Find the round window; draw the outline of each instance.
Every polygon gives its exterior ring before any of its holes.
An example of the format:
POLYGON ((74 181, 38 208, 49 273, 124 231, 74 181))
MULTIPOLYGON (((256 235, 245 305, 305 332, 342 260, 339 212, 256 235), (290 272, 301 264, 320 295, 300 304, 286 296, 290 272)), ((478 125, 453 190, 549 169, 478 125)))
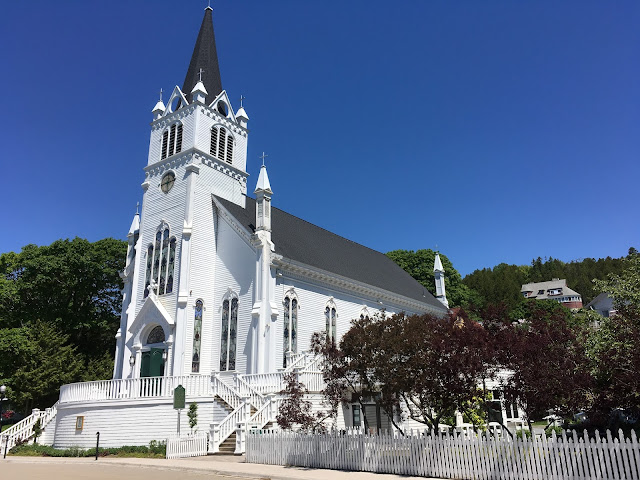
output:
POLYGON ((162 192, 167 193, 171 190, 175 182, 175 175, 173 172, 169 172, 163 176, 161 183, 161 188, 162 192))

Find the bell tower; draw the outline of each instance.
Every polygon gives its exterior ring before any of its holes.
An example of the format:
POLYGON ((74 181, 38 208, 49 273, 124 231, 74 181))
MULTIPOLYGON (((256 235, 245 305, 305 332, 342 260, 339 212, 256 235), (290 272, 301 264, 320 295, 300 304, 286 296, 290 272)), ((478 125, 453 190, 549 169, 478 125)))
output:
POLYGON ((212 194, 244 207, 247 188, 246 159, 249 117, 242 106, 235 112, 222 84, 213 24, 213 8, 206 7, 182 88, 175 85, 166 103, 161 96, 152 111, 150 142, 144 181, 142 205, 135 247, 135 265, 128 266, 128 275, 132 282, 131 291, 123 301, 123 311, 114 379, 140 376, 141 354, 152 348, 163 353, 165 375, 180 375, 192 373, 193 312, 196 302, 204 303, 205 316, 208 311, 206 298, 211 298, 208 285, 213 285, 215 249, 215 214, 212 203, 212 194))

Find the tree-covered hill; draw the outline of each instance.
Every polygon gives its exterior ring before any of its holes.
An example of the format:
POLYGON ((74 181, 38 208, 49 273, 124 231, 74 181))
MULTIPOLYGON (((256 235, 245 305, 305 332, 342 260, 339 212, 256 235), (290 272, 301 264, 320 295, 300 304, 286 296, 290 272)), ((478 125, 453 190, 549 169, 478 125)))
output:
MULTIPOLYGON (((604 280, 610 273, 619 274, 623 267, 623 258, 613 258, 609 257, 598 259, 589 258, 565 262, 552 258, 543 259, 539 257, 532 261, 530 265, 516 265, 500 264, 494 267, 477 270, 464 277, 462 283, 480 296, 483 305, 490 304, 504 303, 513 306, 522 300, 520 290, 523 283, 547 281, 555 278, 566 279, 569 287, 582 295, 583 304, 587 304, 600 293, 594 286, 593 279, 604 280)), ((630 248, 629 253, 634 253, 636 249, 630 248)))

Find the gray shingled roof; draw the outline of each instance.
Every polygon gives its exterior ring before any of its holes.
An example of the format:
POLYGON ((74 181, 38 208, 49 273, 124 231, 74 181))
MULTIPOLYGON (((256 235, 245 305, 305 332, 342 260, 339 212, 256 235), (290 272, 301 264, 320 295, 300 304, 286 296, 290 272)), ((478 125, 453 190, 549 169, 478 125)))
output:
MULTIPOLYGON (((424 287, 384 254, 344 238, 276 208, 272 208, 272 239, 275 245, 276 253, 286 258, 392 292, 432 306, 444 312, 446 308, 427 291, 424 287)), ((246 209, 219 197, 214 197, 234 216, 236 220, 250 232, 255 232, 255 199, 246 196, 246 209)))

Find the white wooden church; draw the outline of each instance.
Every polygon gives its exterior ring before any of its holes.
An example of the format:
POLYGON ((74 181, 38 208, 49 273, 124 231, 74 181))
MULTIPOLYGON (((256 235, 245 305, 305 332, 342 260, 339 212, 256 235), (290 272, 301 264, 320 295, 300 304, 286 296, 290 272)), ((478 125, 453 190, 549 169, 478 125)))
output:
MULTIPOLYGON (((153 107, 148 161, 144 169, 142 209, 134 218, 129 231, 120 328, 117 333, 113 380, 62 385, 58 404, 40 414, 46 426, 42 441, 58 447, 94 446, 98 430, 102 446, 144 445, 177 433, 178 416, 172 405, 174 388, 181 384, 186 390, 186 404, 198 403, 198 431, 210 433, 210 452, 215 452, 228 443, 237 454, 244 449, 240 437, 247 428, 262 428, 274 421, 284 372, 297 371, 310 392, 320 392, 323 380, 313 358, 307 352, 313 332, 325 331, 328 336, 339 340, 354 318, 384 311, 443 314, 447 311, 443 271, 439 258, 435 260, 438 300, 385 255, 348 240, 279 209, 264 164, 256 183, 248 187, 247 150, 249 117, 242 106, 235 111, 222 84, 215 43, 211 8, 206 9, 182 88, 176 86, 166 104, 161 100, 153 107)), ((337 421, 337 428, 361 424, 359 405, 345 405, 337 421)), ((368 418, 376 419, 375 429, 391 427, 372 403, 368 418)), ((183 411, 180 428, 184 434, 189 428, 183 411)))

